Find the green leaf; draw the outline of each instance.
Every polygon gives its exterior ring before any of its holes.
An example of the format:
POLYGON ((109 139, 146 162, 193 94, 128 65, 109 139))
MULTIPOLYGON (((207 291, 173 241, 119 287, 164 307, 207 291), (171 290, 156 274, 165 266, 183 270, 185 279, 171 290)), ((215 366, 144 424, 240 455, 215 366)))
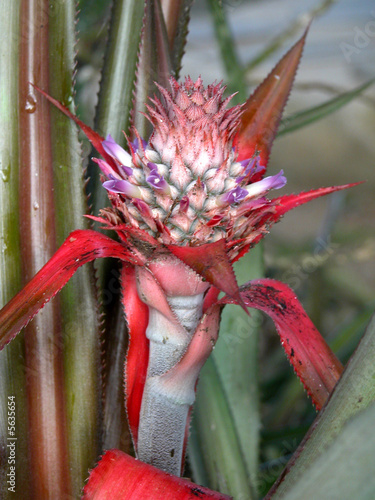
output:
MULTIPOLYGON (((258 376, 258 351, 259 327, 262 323, 263 319, 260 312, 252 309, 250 318, 241 308, 235 305, 227 305, 223 311, 219 339, 215 347, 213 356, 233 420, 238 437, 243 458, 251 484, 255 485, 258 471, 259 434, 260 428, 258 376)), ((262 246, 257 246, 233 266, 240 285, 245 281, 260 278, 263 274, 262 246)))
MULTIPOLYGON (((115 448, 123 450, 129 453, 133 453, 132 441, 129 429, 126 424, 127 420, 127 416, 124 401, 124 363, 128 346, 128 338, 129 340, 127 325, 124 319, 123 305, 119 302, 111 311, 111 316, 110 320, 107 324, 107 329, 110 333, 105 339, 103 350, 105 354, 104 365, 107 369, 104 373, 104 378, 103 383, 104 389, 103 430, 103 449, 111 449, 115 448)), ((117 288, 112 288, 113 292, 117 288)))
MULTIPOLYGON (((375 401, 375 316, 373 316, 363 338, 348 364, 341 378, 326 405, 319 414, 315 422, 289 463, 280 483, 274 486, 272 499, 283 498, 288 493, 292 491, 295 484, 299 478, 308 473, 311 464, 317 462, 325 449, 334 443, 335 439, 341 432, 348 421, 375 401)), ((352 448, 350 454, 354 453, 352 448)))
MULTIPOLYGON (((125 139, 122 131, 129 132, 129 128, 133 98, 133 94, 141 33, 145 0, 115 0, 113 6, 107 48, 105 55, 99 98, 95 121, 95 128, 104 138, 109 133, 120 145, 125 146, 125 139)), ((99 209, 109 204, 106 193, 102 187, 97 166, 96 164, 90 171, 90 176, 93 181, 93 213, 97 216, 99 209)))
POLYGON ((277 135, 280 136, 294 131, 321 119, 338 110, 350 102, 357 97, 374 83, 375 79, 371 79, 370 81, 350 91, 344 93, 320 105, 312 107, 296 113, 282 120, 277 135))
POLYGON ((360 340, 371 318, 374 308, 374 304, 372 304, 362 308, 358 314, 348 321, 346 320, 337 330, 336 334, 333 334, 330 343, 333 350, 340 360, 348 360, 350 356, 354 351, 360 340))
MULTIPOLYGON (((234 498, 250 500, 256 497, 249 484, 247 471, 242 454, 239 439, 226 397, 217 370, 215 361, 210 357, 203 368, 197 390, 197 400, 195 405, 193 425, 197 434, 197 441, 205 466, 205 473, 209 479, 209 487, 227 494, 231 494, 234 498)), ((192 458, 197 453, 195 449, 189 456, 191 466, 195 476, 195 471, 198 467, 199 461, 193 463, 192 458)), ((197 470, 197 477, 202 477, 202 472, 197 470)))
POLYGON ((122 131, 128 132, 135 79, 136 68, 138 57, 144 7, 145 2, 141 0, 115 0, 113 7, 107 49, 105 57, 96 118, 96 129, 102 135, 111 134, 116 141, 125 144, 122 131))
POLYGON ((224 65, 227 76, 228 84, 228 89, 230 93, 237 93, 232 102, 236 104, 244 102, 248 96, 247 86, 245 82, 243 69, 238 56, 235 44, 222 2, 215 0, 206 0, 211 13, 216 36, 221 53, 222 61, 224 65))
MULTIPOLYGON (((78 271, 61 293, 61 312, 64 348, 64 362, 69 458, 73 494, 78 498, 89 470, 94 467, 100 448, 101 379, 99 370, 100 364, 100 348, 97 314, 96 293, 93 286, 93 265, 87 265, 78 271)), ((54 190, 57 246, 60 246, 72 230, 89 228, 88 221, 83 216, 87 211, 84 189, 81 150, 77 126, 57 109, 51 106, 51 129, 54 181, 54 190)), ((75 16, 76 2, 72 0, 63 1, 51 0, 49 6, 52 13, 49 18, 50 82, 50 94, 74 112, 72 79, 75 66, 75 16)))
POLYGON ((315 499, 332 498, 343 500, 370 500, 375 498, 375 478, 372 465, 375 460, 375 435, 374 431, 375 405, 371 404, 368 408, 360 412, 345 424, 336 437, 324 450, 318 458, 310 463, 304 474, 299 476, 286 496, 282 496, 286 500, 299 500, 303 498, 315 499))
MULTIPOLYGON (((18 163, 19 159, 18 142, 18 93, 19 21, 20 1, 16 0, 10 3, 6 0, 0 0, 0 36, 1 40, 0 63, 0 225, 0 308, 4 306, 21 287, 21 263, 19 233, 18 194, 18 163)), ((10 472, 8 461, 10 450, 6 445, 10 436, 8 430, 8 397, 15 396, 16 415, 15 426, 17 441, 17 463, 18 471, 29 471, 27 448, 27 404, 25 387, 23 335, 0 353, 0 479, 0 497, 5 500, 16 498, 14 493, 8 490, 7 478, 6 474, 10 472)), ((29 475, 18 473, 17 478, 17 490, 21 491, 25 499, 29 497, 29 475)))
MULTIPOLYGON (((197 418, 195 411, 193 409, 194 413, 193 414, 192 425, 190 425, 190 431, 187 448, 188 464, 189 469, 188 470, 192 472, 192 476, 195 483, 202 485, 210 485, 210 479, 205 466, 204 458, 201 447, 201 443, 199 437, 197 426, 195 422, 197 418)), ((187 474, 186 468, 184 475, 188 475, 187 474)), ((196 401, 195 406, 196 408, 197 403, 196 401)))

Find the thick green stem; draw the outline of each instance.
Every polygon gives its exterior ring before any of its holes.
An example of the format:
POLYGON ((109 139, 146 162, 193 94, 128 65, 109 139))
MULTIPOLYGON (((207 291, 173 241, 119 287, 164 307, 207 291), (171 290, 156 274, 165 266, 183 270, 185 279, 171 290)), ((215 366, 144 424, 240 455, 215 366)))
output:
MULTIPOLYGON (((4 306, 21 287, 20 248, 18 205, 18 66, 20 1, 0 0, 0 37, 2 41, 0 56, 0 211, 0 308, 4 306)), ((27 452, 27 404, 25 390, 24 350, 23 335, 21 335, 0 353, 0 498, 4 500, 30 499, 30 487, 27 472, 29 468, 27 452), (15 430, 8 430, 8 414, 13 400, 15 408, 15 430), (15 447, 12 452, 16 455, 11 457, 10 446, 12 442, 15 447), (10 472, 15 472, 15 478, 9 476, 10 472)))

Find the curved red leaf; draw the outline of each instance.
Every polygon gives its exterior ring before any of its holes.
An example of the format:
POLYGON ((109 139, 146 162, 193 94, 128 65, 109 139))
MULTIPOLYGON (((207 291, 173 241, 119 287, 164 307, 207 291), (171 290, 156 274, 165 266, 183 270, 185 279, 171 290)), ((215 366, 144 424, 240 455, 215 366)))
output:
MULTIPOLYGON (((263 217, 259 218, 258 225, 266 227, 278 222, 282 216, 290 210, 315 199, 322 196, 341 190, 356 186, 363 183, 363 181, 361 182, 354 183, 338 186, 328 187, 324 187, 296 194, 285 195, 271 200, 273 204, 273 210, 264 212, 263 217)), ((234 262, 238 260, 262 239, 268 233, 266 232, 260 232, 256 238, 252 240, 250 244, 242 248, 242 249, 234 260, 234 262)), ((233 240, 230 245, 236 245, 237 241, 233 240)))
POLYGON ((131 265, 124 264, 121 271, 122 293, 122 301, 125 313, 129 335, 129 344, 125 366, 125 383, 126 407, 129 425, 132 434, 135 450, 137 446, 139 419, 143 393, 147 372, 149 353, 149 341, 146 336, 146 330, 148 323, 148 306, 140 300, 137 291, 135 274, 135 270, 131 265))
POLYGON ((100 257, 112 257, 138 265, 142 264, 124 245, 113 240, 106 236, 91 230, 76 230, 71 234, 48 262, 29 282, 0 312, 0 350, 13 339, 16 334, 23 328, 48 301, 56 295, 72 276, 79 267, 88 262, 100 257))
POLYGON ((244 105, 244 112, 241 119, 241 127, 235 139, 234 143, 238 149, 239 153, 238 160, 250 158, 254 155, 257 150, 260 154, 260 165, 266 166, 268 161, 272 144, 277 132, 283 110, 287 101, 295 76, 302 53, 303 48, 307 34, 307 29, 302 37, 279 62, 268 76, 257 88, 244 105))
POLYGON ((277 220, 283 215, 290 210, 319 197, 338 191, 356 186, 363 183, 363 181, 361 182, 352 183, 344 185, 328 187, 324 187, 296 194, 284 195, 273 200, 273 201, 277 201, 275 216, 277 217, 277 220))
MULTIPOLYGON (((242 299, 248 307, 259 309, 268 314, 275 323, 281 342, 290 362, 312 399, 318 410, 323 406, 341 375, 343 367, 307 315, 294 293, 286 284, 270 279, 262 279, 252 281, 240 287, 242 299)), ((224 297, 218 303, 234 303, 232 299, 224 297)))
POLYGON ((119 450, 108 450, 97 465, 92 471, 83 493, 82 500, 138 500, 142 499, 163 500, 195 500, 199 499, 228 500, 232 497, 215 492, 184 479, 170 475, 152 466, 137 460, 119 450))
POLYGON ((221 239, 215 242, 195 247, 168 245, 168 249, 179 259, 194 270, 197 273, 220 290, 226 293, 231 297, 246 310, 241 298, 235 275, 230 261, 227 252, 225 239, 221 239))

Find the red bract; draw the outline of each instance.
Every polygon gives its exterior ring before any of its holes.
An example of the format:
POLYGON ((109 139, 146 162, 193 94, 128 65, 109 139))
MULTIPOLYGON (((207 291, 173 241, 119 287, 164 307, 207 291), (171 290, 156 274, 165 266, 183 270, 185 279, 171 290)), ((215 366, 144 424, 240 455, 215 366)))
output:
POLYGON ((241 118, 242 124, 240 132, 237 135, 234 142, 239 149, 239 159, 242 160, 251 156, 258 150, 262 165, 267 165, 273 141, 276 135, 281 118, 282 111, 287 101, 300 60, 307 33, 307 29, 304 35, 290 50, 249 98, 245 105, 245 110, 241 118))
POLYGON ((71 233, 65 242, 50 260, 35 276, 0 312, 0 348, 4 347, 35 315, 67 282, 81 265, 100 257, 112 257, 127 261, 133 264, 142 264, 125 246, 99 233, 89 230, 78 230, 71 233))
POLYGON ((228 500, 232 497, 218 493, 197 485, 187 480, 172 476, 133 458, 118 450, 111 450, 106 452, 95 469, 91 473, 89 481, 84 489, 83 500, 138 500, 142 499, 163 500, 195 500, 197 499, 228 500))
MULTIPOLYGON (((294 79, 306 34, 287 54, 243 106, 226 109, 230 99, 222 98, 225 89, 218 85, 204 87, 200 78, 195 83, 188 77, 182 85, 170 78, 170 92, 160 87, 162 101, 155 97, 147 111, 154 130, 148 142, 144 141, 134 129, 135 142, 129 143, 129 154, 109 137, 105 140, 85 125, 62 105, 41 91, 57 107, 79 125, 105 160, 97 160, 106 178, 105 185, 113 208, 101 210, 101 217, 91 217, 118 233, 120 244, 92 231, 74 231, 55 255, 18 295, 0 313, 0 344, 5 345, 68 280, 79 266, 98 257, 111 256, 123 261, 122 275, 123 301, 130 337, 125 374, 127 411, 136 451, 142 459, 176 474, 180 474, 184 456, 186 428, 199 371, 216 342, 221 309, 227 302, 263 310, 273 319, 288 357, 318 409, 323 405, 341 374, 342 367, 309 319, 291 290, 283 284, 268 280, 250 282, 239 288, 231 265, 266 235, 271 225, 290 209, 318 197, 352 185, 323 188, 296 195, 286 195, 272 199, 267 198, 268 190, 281 188, 286 181, 282 171, 277 175, 263 178, 276 130, 294 79), (218 301, 219 292, 227 295, 218 301)), ((127 458, 124 467, 130 466, 127 458)))
MULTIPOLYGON (((342 365, 333 354, 329 347, 303 309, 293 291, 286 285, 277 281, 269 279, 259 279, 251 282, 241 287, 241 297, 247 306, 261 310, 269 315, 275 323, 282 344, 290 362, 304 384, 316 407, 320 409, 326 401, 342 372, 342 365), (314 386, 314 392, 311 391, 311 386, 314 386), (305 384, 308 379, 309 385, 305 384)), ((229 303, 234 301, 224 298, 219 303, 229 303)))

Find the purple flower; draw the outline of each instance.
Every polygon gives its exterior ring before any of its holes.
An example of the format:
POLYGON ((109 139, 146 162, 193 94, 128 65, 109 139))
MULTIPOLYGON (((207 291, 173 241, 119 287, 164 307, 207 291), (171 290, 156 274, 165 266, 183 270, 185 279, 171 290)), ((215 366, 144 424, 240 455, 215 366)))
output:
POLYGON ((170 192, 170 188, 167 182, 165 181, 164 177, 159 174, 157 169, 157 165, 154 163, 149 162, 147 165, 150 170, 150 173, 146 180, 153 188, 163 192, 165 194, 169 194, 170 192))
POLYGON ((238 186, 238 187, 227 192, 220 197, 220 199, 221 203, 225 203, 232 204, 237 203, 241 201, 247 196, 248 196, 248 191, 238 186))
POLYGON ((121 167, 124 172, 127 176, 131 176, 133 173, 133 169, 131 167, 127 167, 123 165, 121 165, 121 167))
POLYGON ((237 178, 235 183, 240 184, 244 179, 249 178, 255 174, 261 172, 266 169, 264 166, 260 165, 259 160, 260 162, 260 158, 261 157, 257 156, 256 157, 244 160, 243 160, 239 162, 245 170, 243 175, 238 177, 237 178))
POLYGON ((259 181, 255 182, 251 184, 245 188, 248 194, 248 196, 253 197, 261 195, 267 193, 271 189, 280 189, 286 184, 287 180, 283 174, 283 169, 279 173, 273 176, 269 176, 259 181))
POLYGON ((142 198, 141 192, 139 188, 133 184, 125 180, 116 179, 112 179, 104 182, 103 187, 109 191, 115 193, 124 194, 132 198, 142 198))
POLYGON ((127 175, 131 175, 133 171, 130 167, 131 167, 132 161, 131 155, 115 142, 115 140, 108 133, 106 140, 102 141, 102 145, 107 154, 108 154, 118 161, 122 166, 124 170, 127 175))
POLYGON ((249 159, 243 160, 239 162, 245 170, 244 174, 247 175, 250 171, 251 169, 254 165, 256 161, 256 158, 251 158, 249 159))
POLYGON ((262 171, 265 170, 265 166, 260 165, 260 157, 259 155, 255 157, 247 160, 244 160, 240 161, 241 165, 245 168, 245 173, 244 171, 245 176, 253 175, 262 171))
POLYGON ((150 169, 151 173, 156 172, 154 171, 158 172, 158 168, 156 164, 152 162, 148 162, 147 165, 148 168, 150 169))

